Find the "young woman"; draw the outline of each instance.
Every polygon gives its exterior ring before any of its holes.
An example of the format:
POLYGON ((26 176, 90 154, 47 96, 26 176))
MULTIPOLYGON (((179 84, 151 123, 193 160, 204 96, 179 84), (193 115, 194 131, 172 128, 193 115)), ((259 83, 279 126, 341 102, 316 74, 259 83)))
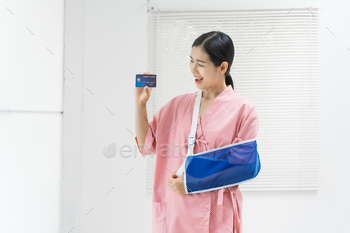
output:
MULTIPOLYGON (((187 142, 191 127, 193 111, 197 92, 176 96, 157 111, 153 116, 153 120, 148 122, 146 107, 152 88, 135 88, 135 98, 136 114, 135 121, 136 135, 135 139, 142 155, 156 154, 156 160, 152 204, 152 233, 159 233, 167 232, 176 233, 218 233, 226 232, 238 233, 242 232, 242 210, 243 198, 238 185, 223 189, 193 194, 186 194, 184 186, 183 176, 177 177, 176 172, 183 162, 187 154, 187 142)), ((259 124, 257 115, 254 105, 246 98, 234 92, 233 82, 230 73, 234 56, 234 46, 230 37, 223 32, 211 31, 200 36, 193 42, 190 58, 190 67, 196 87, 202 90, 202 96, 193 153, 195 154, 238 142, 255 138, 258 132, 259 124)))

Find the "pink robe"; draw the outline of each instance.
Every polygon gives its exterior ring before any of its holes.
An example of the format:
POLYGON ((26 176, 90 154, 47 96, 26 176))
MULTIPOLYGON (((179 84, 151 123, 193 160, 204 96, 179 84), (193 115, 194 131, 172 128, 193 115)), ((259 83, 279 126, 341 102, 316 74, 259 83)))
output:
MULTIPOLYGON (((174 193, 168 185, 168 178, 172 175, 170 171, 177 171, 187 155, 187 142, 191 127, 194 105, 197 92, 175 96, 154 114, 148 130, 142 155, 156 154, 156 159, 152 203, 152 233, 220 233, 225 232, 242 233, 242 211, 243 197, 238 185, 223 189, 193 194, 179 195, 174 193)), ((259 124, 257 113, 253 104, 246 98, 234 92, 230 84, 226 89, 216 97, 205 112, 201 120, 199 113, 194 150, 194 154, 242 141, 255 138, 258 132, 259 124)), ((137 137, 135 139, 138 145, 137 137)))

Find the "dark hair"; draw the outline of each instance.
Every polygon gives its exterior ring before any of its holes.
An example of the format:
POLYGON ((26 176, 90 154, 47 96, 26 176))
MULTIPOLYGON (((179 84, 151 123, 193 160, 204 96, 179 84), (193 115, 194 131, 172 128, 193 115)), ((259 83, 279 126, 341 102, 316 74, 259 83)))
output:
POLYGON ((222 32, 218 31, 212 31, 203 34, 200 36, 193 42, 192 47, 202 45, 206 53, 208 54, 211 61, 216 67, 220 66, 222 62, 226 61, 228 63, 228 67, 225 76, 225 81, 226 85, 231 85, 234 90, 234 85, 230 72, 234 57, 234 45, 230 37, 226 34, 222 32))

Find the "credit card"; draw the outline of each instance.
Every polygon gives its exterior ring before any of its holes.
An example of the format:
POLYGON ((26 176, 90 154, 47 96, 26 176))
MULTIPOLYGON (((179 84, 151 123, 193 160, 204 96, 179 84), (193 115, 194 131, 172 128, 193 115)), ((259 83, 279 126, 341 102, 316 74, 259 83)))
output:
POLYGON ((146 87, 144 86, 152 87, 156 87, 156 75, 151 75, 145 74, 147 75, 140 74, 136 74, 136 87, 146 87))

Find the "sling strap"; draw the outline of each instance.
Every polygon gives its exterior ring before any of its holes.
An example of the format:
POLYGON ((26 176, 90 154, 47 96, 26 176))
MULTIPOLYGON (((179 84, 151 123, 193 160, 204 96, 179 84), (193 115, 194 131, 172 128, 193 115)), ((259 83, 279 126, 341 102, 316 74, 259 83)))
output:
MULTIPOLYGON (((195 137, 197 126, 199 110, 200 105, 202 96, 202 90, 198 90, 197 94, 194 107, 192 120, 191 131, 188 137, 188 151, 187 156, 189 156, 193 155, 193 151, 195 139, 195 137)), ((185 169, 185 159, 184 161, 176 173, 177 177, 179 177, 184 173, 185 169)))

